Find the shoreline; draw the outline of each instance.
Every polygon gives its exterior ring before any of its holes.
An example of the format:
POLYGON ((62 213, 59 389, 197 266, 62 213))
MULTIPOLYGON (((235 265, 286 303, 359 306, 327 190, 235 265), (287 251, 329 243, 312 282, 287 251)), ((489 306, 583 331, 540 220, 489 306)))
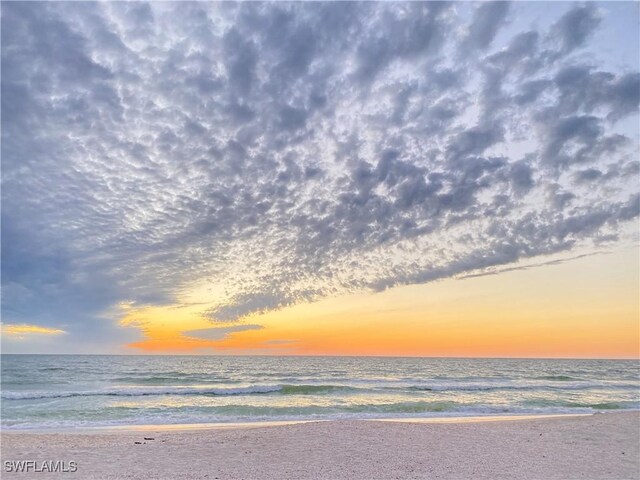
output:
POLYGON ((19 429, 8 429, 0 427, 0 434, 86 434, 152 431, 179 431, 243 429, 275 427, 289 425, 326 422, 375 422, 436 424, 441 423, 474 423, 495 422, 577 417, 586 417, 602 414, 606 415, 640 411, 629 409, 622 411, 615 411, 584 413, 558 413, 486 415, 462 415, 419 417, 398 417, 362 418, 353 417, 347 418, 335 418, 272 420, 262 420, 238 422, 215 422, 168 424, 131 424, 69 427, 39 427, 19 429))
POLYGON ((635 479, 640 477, 640 412, 613 412, 604 414, 524 418, 511 421, 466 421, 432 422, 336 420, 265 426, 257 424, 254 428, 150 429, 145 430, 115 429, 89 432, 43 433, 2 431, 2 477, 21 479, 88 478, 99 480, 133 479, 140 480, 220 479, 305 480, 425 479, 429 478, 454 479, 468 478, 487 480, 505 479, 524 480, 539 478, 558 480, 570 478, 608 479, 635 479), (7 472, 6 465, 14 465, 22 460, 37 463, 63 461, 77 465, 77 473, 7 472))

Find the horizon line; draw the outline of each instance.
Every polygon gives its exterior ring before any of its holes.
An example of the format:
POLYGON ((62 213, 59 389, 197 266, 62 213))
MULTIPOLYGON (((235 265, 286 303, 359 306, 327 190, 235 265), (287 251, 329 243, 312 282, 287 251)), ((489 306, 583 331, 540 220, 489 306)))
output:
POLYGON ((476 357, 470 356, 436 356, 404 355, 316 355, 294 354, 221 354, 190 354, 186 353, 180 354, 170 353, 164 354, 105 353, 8 353, 0 352, 0 357, 6 355, 19 355, 66 356, 113 356, 136 357, 219 357, 256 357, 325 358, 381 358, 404 359, 440 359, 463 360, 596 360, 619 361, 640 361, 640 354, 636 357, 520 357, 480 356, 476 357))

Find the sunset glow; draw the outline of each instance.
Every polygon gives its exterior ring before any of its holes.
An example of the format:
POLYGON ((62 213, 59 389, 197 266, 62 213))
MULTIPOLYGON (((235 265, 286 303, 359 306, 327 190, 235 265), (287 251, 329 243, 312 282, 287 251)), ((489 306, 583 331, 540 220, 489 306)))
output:
POLYGON ((153 307, 127 311, 121 325, 141 328, 145 339, 128 345, 132 352, 205 353, 211 351, 228 354, 357 355, 493 357, 635 358, 640 354, 638 339, 640 335, 637 261, 637 251, 628 249, 614 254, 603 254, 572 260, 566 263, 473 278, 447 280, 430 285, 401 287, 381 293, 345 296, 247 317, 235 327, 248 327, 234 332, 233 327, 213 326, 204 316, 209 305, 153 307), (221 338, 214 340, 199 339, 195 333, 207 329, 221 338), (601 269, 605 263, 609 268, 605 275, 601 269))

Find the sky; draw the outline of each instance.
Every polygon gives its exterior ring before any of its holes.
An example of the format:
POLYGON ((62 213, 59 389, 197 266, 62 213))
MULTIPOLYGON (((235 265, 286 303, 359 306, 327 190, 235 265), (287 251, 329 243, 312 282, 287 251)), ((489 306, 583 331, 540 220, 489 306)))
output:
POLYGON ((640 186, 640 15, 638 2, 332 3, 2 2, 2 166, 2 353, 244 354, 637 358, 640 354, 639 244, 640 186))

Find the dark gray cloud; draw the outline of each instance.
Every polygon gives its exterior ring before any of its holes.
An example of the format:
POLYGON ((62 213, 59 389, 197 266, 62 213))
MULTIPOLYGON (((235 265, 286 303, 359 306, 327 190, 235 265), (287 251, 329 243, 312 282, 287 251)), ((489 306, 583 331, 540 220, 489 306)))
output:
POLYGON ((213 322, 232 322, 245 315, 348 292, 423 282, 512 263, 525 258, 566 251, 617 236, 638 213, 638 162, 627 124, 637 120, 640 97, 637 58, 624 70, 612 70, 589 52, 591 35, 604 20, 592 5, 568 7, 551 26, 535 29, 518 22, 518 5, 423 3, 9 3, 2 7, 2 314, 5 323, 28 323, 65 328, 69 344, 112 338, 116 344, 135 334, 116 327, 118 304, 170 304, 195 285, 210 284, 217 290, 207 314, 213 322), (474 54, 456 55, 465 48, 474 54))
POLYGON ((510 2, 502 1, 496 1, 492 2, 484 2, 475 10, 466 40, 463 44, 463 47, 469 49, 485 49, 490 45, 500 28, 504 23, 509 10, 510 2))
POLYGON ((401 3, 391 8, 376 8, 373 12, 368 12, 372 18, 369 24, 364 24, 358 29, 364 33, 359 39, 356 49, 357 68, 356 73, 357 78, 364 82, 369 82, 375 79, 376 75, 393 62, 418 59, 420 55, 435 54, 442 45, 449 25, 447 14, 451 6, 446 2, 411 2, 401 3))
POLYGON ((598 179, 602 177, 603 173, 599 170, 594 168, 589 168, 581 171, 577 171, 574 176, 578 183, 587 183, 598 179))
POLYGON ((558 37, 560 41, 563 53, 568 53, 577 48, 583 46, 589 37, 591 36, 602 20, 596 6, 592 3, 586 3, 585 5, 573 8, 561 17, 554 26, 554 32, 558 37))
POLYGON ((557 110, 560 113, 574 112, 579 110, 591 113, 600 109, 607 109, 607 119, 614 121, 625 117, 631 113, 635 112, 640 101, 640 75, 636 72, 616 75, 610 72, 596 71, 592 67, 583 65, 569 65, 560 69, 554 79, 560 95, 557 110))

